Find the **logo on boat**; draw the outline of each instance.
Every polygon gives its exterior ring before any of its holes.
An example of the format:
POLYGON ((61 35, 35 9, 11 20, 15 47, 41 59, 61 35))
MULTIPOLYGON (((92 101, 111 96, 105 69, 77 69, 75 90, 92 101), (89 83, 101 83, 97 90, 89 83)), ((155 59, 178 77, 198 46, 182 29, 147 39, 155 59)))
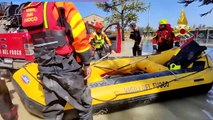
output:
POLYGON ((156 88, 162 88, 169 87, 169 82, 168 81, 164 81, 162 82, 157 82, 153 83, 153 86, 156 88))
POLYGON ((124 91, 126 94, 133 93, 141 92, 154 89, 157 88, 157 89, 162 88, 170 87, 169 86, 169 82, 167 81, 164 81, 160 82, 155 82, 151 84, 144 84, 137 86, 132 86, 125 88, 124 87, 124 91))
POLYGON ((148 84, 145 84, 137 86, 132 86, 125 88, 124 89, 124 90, 126 94, 140 92, 145 91, 150 89, 150 85, 148 84))
POLYGON ((29 84, 30 80, 28 76, 26 75, 22 75, 21 77, 22 81, 26 84, 29 84))

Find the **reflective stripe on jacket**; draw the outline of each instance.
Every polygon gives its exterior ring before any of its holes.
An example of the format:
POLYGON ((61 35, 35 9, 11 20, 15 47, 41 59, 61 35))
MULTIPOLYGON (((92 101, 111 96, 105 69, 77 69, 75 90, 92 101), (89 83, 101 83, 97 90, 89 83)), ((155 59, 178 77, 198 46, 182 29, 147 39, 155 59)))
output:
POLYGON ((105 41, 106 41, 109 46, 111 46, 111 43, 109 39, 105 33, 103 31, 100 35, 96 35, 98 34, 94 32, 91 36, 90 35, 89 41, 93 43, 93 47, 98 49, 102 47, 104 45, 105 41))
MULTIPOLYGON (((43 32, 45 36, 46 35, 45 30, 49 30, 51 34, 47 37, 52 38, 49 36, 55 36, 54 32, 51 31, 66 31, 67 34, 67 30, 66 29, 68 25, 70 28, 70 35, 66 34, 65 38, 66 44, 64 44, 64 40, 58 41, 60 39, 56 39, 58 40, 52 42, 51 39, 46 40, 45 43, 48 42, 48 45, 51 44, 58 42, 61 45, 56 48, 56 54, 61 55, 65 55, 69 54, 73 52, 73 50, 81 56, 82 61, 87 64, 89 63, 90 53, 90 47, 91 49, 88 39, 87 41, 87 36, 86 29, 85 25, 80 14, 72 2, 44 2, 46 3, 38 2, 33 2, 24 7, 22 15, 22 23, 23 27, 27 28, 29 32, 31 35, 36 33, 43 32), (60 15, 63 16, 67 24, 63 22, 61 22, 62 26, 58 25, 62 19, 61 19, 60 15), (59 10, 63 10, 60 14, 59 10), (73 39, 70 43, 71 40, 71 35, 73 39)), ((38 34, 36 38, 36 39, 40 39, 38 34)), ((59 36, 62 37, 62 35, 59 36)))
POLYGON ((64 11, 65 19, 70 26, 71 28, 71 34, 73 37, 73 39, 72 46, 68 45, 69 43, 69 36, 66 36, 66 40, 68 43, 68 44, 61 47, 56 48, 56 53, 59 54, 63 55, 70 54, 72 51, 73 48, 77 53, 81 53, 86 51, 90 49, 90 46, 88 40, 86 40, 87 35, 86 30, 84 23, 80 14, 76 8, 73 3, 69 2, 45 2, 43 5, 44 9, 42 11, 44 12, 40 12, 41 14, 37 14, 33 14, 33 11, 38 9, 34 9, 32 8, 36 8, 37 5, 42 4, 41 2, 33 2, 24 7, 24 11, 28 12, 23 20, 22 19, 23 25, 24 27, 28 28, 29 32, 32 34, 45 31, 47 29, 52 31, 57 30, 65 30, 65 27, 63 26, 59 26, 57 22, 61 19, 59 17, 59 13, 58 9, 63 7, 64 11), (39 29, 34 30, 29 28, 35 27, 34 28, 39 26, 39 24, 35 25, 31 24, 36 22, 40 22, 40 25, 43 24, 43 27, 39 29), (31 18, 35 18, 31 20, 36 20, 36 18, 36 17, 39 18, 38 15, 39 17, 40 15, 40 19, 38 21, 31 21, 30 22, 31 18), (29 26, 24 25, 27 21, 29 24, 29 26), (42 15, 43 17, 43 19, 41 16, 42 15), (45 7, 46 5, 46 9, 45 7))

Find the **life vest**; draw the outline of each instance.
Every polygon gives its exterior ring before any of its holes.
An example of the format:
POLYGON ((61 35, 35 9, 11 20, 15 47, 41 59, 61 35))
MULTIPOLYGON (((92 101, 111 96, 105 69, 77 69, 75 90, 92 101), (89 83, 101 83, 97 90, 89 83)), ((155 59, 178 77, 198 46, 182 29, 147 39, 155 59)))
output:
POLYGON ((97 49, 98 49, 102 48, 105 42, 105 39, 103 35, 102 34, 98 35, 95 33, 94 34, 95 37, 94 38, 93 47, 97 49))
POLYGON ((35 49, 47 49, 51 50, 54 49, 56 50, 56 54, 62 55, 66 55, 72 53, 73 50, 70 44, 72 41, 71 33, 71 29, 66 21, 64 8, 60 7, 58 8, 55 4, 55 2, 31 2, 23 8, 22 17, 22 26, 28 30, 32 38, 35 49), (54 8, 57 8, 58 12, 58 19, 56 20, 54 15, 52 11, 53 11, 54 8))
POLYGON ((174 40, 174 36, 172 32, 172 28, 171 27, 167 25, 165 29, 162 30, 158 30, 156 33, 156 37, 158 38, 156 38, 159 45, 164 44, 173 44, 174 40))

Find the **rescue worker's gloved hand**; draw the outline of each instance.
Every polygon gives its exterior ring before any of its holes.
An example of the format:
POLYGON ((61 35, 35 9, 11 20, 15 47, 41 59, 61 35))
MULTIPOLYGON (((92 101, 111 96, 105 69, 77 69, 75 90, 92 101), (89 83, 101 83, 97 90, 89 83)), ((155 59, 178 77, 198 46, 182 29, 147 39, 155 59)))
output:
POLYGON ((92 71, 90 65, 84 65, 84 72, 85 76, 84 80, 87 80, 90 76, 92 71))
POLYGON ((179 42, 175 42, 175 47, 180 47, 180 46, 179 42))
POLYGON ((110 54, 114 54, 117 53, 113 50, 111 46, 109 46, 109 52, 110 54))
POLYGON ((89 65, 92 59, 91 58, 92 54, 90 49, 82 53, 78 53, 81 59, 83 64, 85 65, 89 65))
POLYGON ((112 47, 110 45, 109 47, 109 51, 111 52, 112 51, 112 47))
POLYGON ((84 77, 85 80, 89 78, 91 74, 91 72, 90 63, 92 59, 91 50, 90 49, 86 51, 78 54, 80 55, 83 65, 84 65, 84 69, 85 79, 84 77))
POLYGON ((110 54, 115 54, 117 53, 113 50, 111 50, 110 54))
POLYGON ((153 45, 153 50, 157 50, 157 45, 153 45))
POLYGON ((157 54, 157 45, 153 45, 153 54, 157 54))

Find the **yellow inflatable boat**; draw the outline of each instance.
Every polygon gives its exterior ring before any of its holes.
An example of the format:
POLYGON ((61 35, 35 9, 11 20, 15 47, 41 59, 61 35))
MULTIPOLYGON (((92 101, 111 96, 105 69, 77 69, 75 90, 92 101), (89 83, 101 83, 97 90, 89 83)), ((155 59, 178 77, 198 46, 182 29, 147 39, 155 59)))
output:
MULTIPOLYGON (((156 55, 133 57, 119 58, 108 60, 104 60, 96 63, 92 63, 92 74, 88 81, 88 86, 91 87, 92 96, 93 100, 94 110, 98 110, 108 108, 109 110, 113 110, 119 108, 121 109, 132 105, 135 103, 144 103, 144 104, 163 99, 171 98, 179 96, 188 96, 188 95, 205 93, 211 89, 213 81, 213 64, 211 59, 204 51, 206 47, 199 46, 196 42, 192 41, 184 46, 174 49, 169 50, 156 55)), ((29 63, 19 70, 13 75, 13 82, 16 89, 27 110, 36 115, 42 117, 42 109, 45 105, 45 99, 43 93, 43 89, 40 80, 37 79, 37 75, 38 71, 36 63, 29 63)), ((67 111, 75 111, 71 105, 67 104, 64 109, 67 111)))

